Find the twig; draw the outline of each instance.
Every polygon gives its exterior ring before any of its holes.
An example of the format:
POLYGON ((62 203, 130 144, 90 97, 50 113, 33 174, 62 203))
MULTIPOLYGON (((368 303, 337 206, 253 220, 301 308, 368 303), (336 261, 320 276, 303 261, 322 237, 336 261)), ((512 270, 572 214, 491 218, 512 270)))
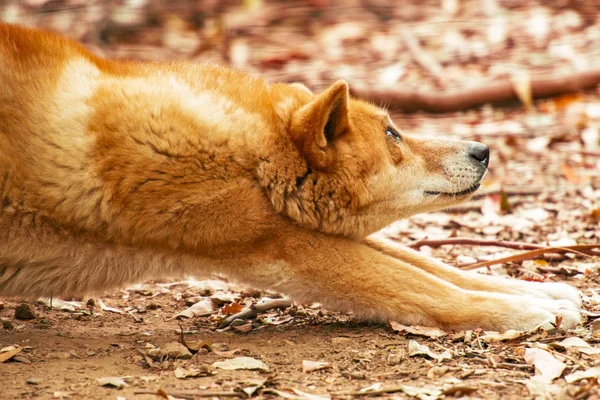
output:
MULTIPOLYGON (((436 91, 377 90, 356 88, 352 90, 354 95, 378 104, 388 104, 392 107, 397 107, 406 112, 423 111, 437 113, 461 111, 488 104, 496 104, 519 100, 510 79, 503 79, 467 89, 442 92, 436 91)), ((544 98, 579 92, 597 86, 600 82, 600 68, 585 71, 531 79, 531 89, 533 98, 544 98)))
POLYGON ((577 245, 561 247, 547 247, 528 251, 499 259, 486 261, 460 266, 461 269, 470 270, 482 267, 487 267, 498 264, 513 262, 518 262, 538 257, 548 253, 559 253, 557 254, 571 253, 582 254, 588 256, 600 256, 600 252, 593 249, 600 248, 600 244, 596 245, 577 245))
POLYGON ((283 298, 281 299, 276 299, 248 307, 244 309, 238 313, 230 316, 223 320, 218 326, 219 329, 224 328, 230 325, 234 320, 239 319, 247 319, 251 318, 255 316, 259 313, 268 311, 274 309, 284 309, 291 306, 292 301, 288 299, 283 298))
POLYGON ((498 365, 496 366, 503 367, 509 369, 531 369, 535 368, 531 365, 527 364, 516 364, 505 362, 500 362, 495 364, 498 365))
POLYGON ((445 86, 445 79, 442 67, 437 61, 437 60, 425 52, 420 45, 417 39, 409 29, 402 29, 401 34, 409 50, 415 61, 431 75, 436 79, 437 83, 441 86, 445 86))
POLYGON ((247 397, 243 392, 224 392, 196 391, 167 392, 163 389, 162 391, 152 391, 148 390, 140 391, 135 391, 134 394, 137 395, 147 394, 154 395, 162 395, 163 397, 167 394, 171 396, 188 400, 193 400, 199 397, 247 397))
POLYGON ((445 245, 465 245, 488 246, 500 247, 521 250, 532 250, 545 248, 545 246, 520 242, 516 242, 493 240, 482 240, 470 238, 458 237, 453 238, 439 239, 423 239, 414 241, 407 246, 411 248, 418 249, 423 246, 438 247, 445 245))
POLYGON ((404 391, 404 387, 393 387, 391 388, 368 391, 361 392, 361 391, 344 392, 340 392, 333 394, 336 397, 346 397, 350 396, 354 397, 354 396, 358 397, 363 396, 378 396, 382 394, 387 394, 396 393, 404 391))

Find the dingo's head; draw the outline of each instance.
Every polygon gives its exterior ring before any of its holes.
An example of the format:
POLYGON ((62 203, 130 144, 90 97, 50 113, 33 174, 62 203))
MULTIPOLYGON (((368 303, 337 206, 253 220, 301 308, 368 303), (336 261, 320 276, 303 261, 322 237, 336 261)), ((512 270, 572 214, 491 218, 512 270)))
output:
POLYGON ((350 98, 347 84, 339 80, 319 96, 296 91, 294 96, 305 99, 287 115, 288 133, 304 161, 302 171, 296 171, 295 181, 289 183, 282 199, 275 200, 271 190, 271 198, 281 211, 298 222, 326 232, 360 237, 380 229, 395 220, 422 212, 443 208, 464 201, 478 188, 487 168, 490 152, 485 145, 475 142, 441 139, 421 139, 401 134, 386 111, 367 103, 350 98))

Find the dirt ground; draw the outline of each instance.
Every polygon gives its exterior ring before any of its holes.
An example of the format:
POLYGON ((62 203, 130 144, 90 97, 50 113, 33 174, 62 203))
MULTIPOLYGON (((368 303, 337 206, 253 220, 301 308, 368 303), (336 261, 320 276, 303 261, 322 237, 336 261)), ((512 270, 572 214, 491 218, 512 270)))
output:
MULTIPOLYGON (((260 291, 228 283, 225 278, 141 283, 132 287, 69 302, 53 299, 52 308, 42 302, 26 302, 35 315, 31 320, 14 317, 22 299, 0 299, 0 398, 149 399, 172 396, 176 398, 269 398, 314 399, 367 397, 435 399, 449 397, 492 399, 600 399, 600 324, 596 323, 600 306, 600 258, 574 252, 533 257, 480 268, 474 272, 509 275, 517 279, 565 281, 582 289, 587 319, 579 328, 566 332, 559 327, 550 331, 514 332, 501 336, 482 331, 446 332, 394 324, 370 324, 322 308, 317 304, 293 304, 288 308, 267 310, 249 318, 238 318, 225 328, 218 328, 224 319, 248 306, 282 300, 282 294, 260 291), (257 369, 222 369, 218 363, 238 358, 257 369), (198 317, 175 316, 191 307, 198 317), (179 345, 181 328, 190 351, 179 345)), ((598 65, 600 58, 600 26, 596 2, 537 2, 521 1, 407 2, 401 7, 390 1, 349 1, 343 6, 331 6, 327 1, 287 2, 244 7, 233 3, 177 1, 167 8, 162 2, 66 1, 0 1, 0 19, 59 29, 105 56, 153 59, 183 59, 231 64, 274 80, 300 80, 316 91, 340 77, 363 87, 449 89, 469 86, 524 70, 545 75, 598 65), (418 39, 424 51, 439 61, 444 80, 419 63, 403 43, 400 29, 409 29, 418 39)), ((505 108, 489 107, 445 115, 404 114, 390 106, 395 120, 408 134, 448 136, 485 142, 492 150, 491 168, 480 194, 464 205, 399 221, 384 231, 393 238, 459 267, 523 252, 502 247, 507 241, 559 247, 600 243, 600 92, 597 88, 582 94, 537 102, 528 109, 515 104, 505 108), (488 240, 496 243, 437 245, 426 240, 451 240, 457 238, 488 240)))

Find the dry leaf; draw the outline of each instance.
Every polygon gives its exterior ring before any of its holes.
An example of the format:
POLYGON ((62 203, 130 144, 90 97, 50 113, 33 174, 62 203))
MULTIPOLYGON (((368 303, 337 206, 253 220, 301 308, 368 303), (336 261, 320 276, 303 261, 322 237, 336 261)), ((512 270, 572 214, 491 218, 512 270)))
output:
POLYGON ((256 391, 264 386, 267 382, 267 380, 249 380, 242 383, 245 385, 249 385, 251 386, 246 386, 241 390, 245 393, 246 393, 248 397, 252 397, 256 392, 256 391))
POLYGON ((578 184, 581 183, 581 179, 574 169, 569 165, 565 163, 563 163, 561 167, 561 170, 564 177, 567 181, 574 184, 578 184))
POLYGON ((578 93, 576 94, 568 94, 557 97, 549 100, 541 101, 538 107, 540 111, 550 113, 554 113, 557 111, 561 111, 571 106, 581 104, 583 100, 583 96, 578 93))
POLYGON ((212 343, 210 339, 206 339, 199 341, 186 341, 184 335, 183 328, 180 323, 180 342, 189 350, 195 353, 199 351, 200 349, 205 348, 210 352, 212 349, 212 343))
POLYGON ((202 377, 209 376, 213 374, 213 370, 212 366, 208 365, 202 365, 199 369, 193 368, 186 369, 178 366, 174 372, 175 377, 179 379, 183 379, 191 377, 202 377))
POLYGON ((215 304, 220 305, 227 303, 234 303, 238 298, 239 300, 239 296, 238 294, 222 292, 217 292, 217 293, 212 294, 211 299, 215 304))
POLYGON ((360 389, 359 392, 363 393, 373 391, 379 391, 383 389, 383 383, 379 382, 377 382, 371 385, 360 389))
POLYGON ((556 359, 552 354, 545 350, 538 348, 527 348, 525 351, 524 358, 527 363, 534 366, 536 375, 541 375, 548 383, 561 376, 567 365, 556 359))
POLYGON ((63 311, 73 312, 82 307, 81 302, 69 301, 65 301, 60 299, 52 298, 54 299, 46 298, 39 298, 38 301, 49 307, 63 311))
POLYGON ((120 314, 124 314, 124 312, 123 311, 116 308, 110 307, 106 305, 105 304, 102 300, 98 299, 97 298, 96 302, 99 306, 102 311, 106 311, 115 313, 120 314))
POLYGON ((329 362, 313 361, 303 360, 302 363, 302 371, 305 373, 311 372, 324 369, 329 368, 330 364, 329 362))
POLYGON ((527 110, 532 109, 533 107, 533 100, 531 88, 531 82, 528 74, 524 73, 519 73, 511 75, 511 83, 516 94, 519 99, 523 104, 527 110))
POLYGON ((196 303, 187 309, 175 315, 175 318, 183 317, 188 318, 207 316, 212 314, 215 310, 215 306, 212 300, 208 299, 205 299, 197 303, 196 303))
POLYGON ((0 363, 2 363, 9 360, 23 350, 23 347, 19 346, 10 346, 0 349, 0 363))
POLYGON ((237 357, 229 360, 215 362, 211 365, 215 367, 226 370, 260 370, 269 371, 269 367, 262 361, 254 358, 248 357, 237 357))
POLYGON ((231 315, 236 314, 240 312, 244 309, 244 306, 238 303, 233 303, 229 304, 226 304, 221 310, 224 315, 231 315))
POLYGON ((553 346, 565 349, 573 348, 577 350, 581 353, 587 354, 589 355, 600 354, 600 348, 593 347, 582 339, 577 337, 569 337, 560 342, 554 343, 553 346))
POLYGON ((405 385, 401 385, 402 392, 408 396, 417 398, 421 400, 435 400, 440 398, 443 394, 441 389, 437 388, 430 388, 424 387, 424 388, 405 385))
POLYGON ((593 378, 597 379, 600 378, 600 366, 597 366, 584 371, 577 371, 574 373, 565 376, 564 378, 567 383, 572 383, 584 379, 593 378))
POLYGON ((192 357, 192 353, 188 349, 187 347, 180 343, 176 342, 171 342, 164 345, 160 348, 151 348, 144 353, 152 359, 157 361, 161 361, 165 359, 188 359, 192 357))
POLYGON ((97 378, 96 380, 100 385, 101 386, 105 386, 117 388, 119 389, 128 386, 126 382, 121 378, 119 377, 100 377, 102 378, 97 378))
POLYGON ((262 317, 261 320, 263 323, 271 325, 280 325, 289 322, 293 320, 293 317, 288 315, 272 315, 274 316, 270 316, 262 317))
POLYGON ((390 325, 393 330, 399 332, 405 332, 414 335, 422 336, 431 338, 436 339, 447 335, 448 333, 438 328, 433 327, 413 326, 406 326, 394 321, 390 321, 390 325))
POLYGON ((592 220, 593 221, 599 223, 600 223, 600 208, 596 208, 591 211, 590 216, 592 220))
POLYGON ((410 340, 408 346, 408 352, 409 356, 426 356, 432 359, 438 360, 439 361, 452 358, 450 352, 447 350, 442 353, 443 354, 438 354, 432 351, 428 346, 420 344, 414 340, 410 340))
POLYGON ((195 352, 196 352, 203 348, 207 349, 210 353, 211 349, 212 343, 210 339, 203 339, 205 340, 197 341, 187 341, 183 343, 190 351, 195 352))
POLYGON ((546 378, 540 375, 536 375, 524 382, 532 398, 543 400, 550 399, 556 399, 555 395, 560 391, 560 387, 556 384, 550 384, 546 378))

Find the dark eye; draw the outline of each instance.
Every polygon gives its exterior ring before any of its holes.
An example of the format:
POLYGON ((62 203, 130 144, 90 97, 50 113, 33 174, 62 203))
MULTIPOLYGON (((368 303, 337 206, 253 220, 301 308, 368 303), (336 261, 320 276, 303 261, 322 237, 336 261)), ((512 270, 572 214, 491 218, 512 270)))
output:
POLYGON ((402 138, 400 134, 392 127, 387 127, 386 130, 386 136, 391 139, 398 141, 402 140, 402 138))

